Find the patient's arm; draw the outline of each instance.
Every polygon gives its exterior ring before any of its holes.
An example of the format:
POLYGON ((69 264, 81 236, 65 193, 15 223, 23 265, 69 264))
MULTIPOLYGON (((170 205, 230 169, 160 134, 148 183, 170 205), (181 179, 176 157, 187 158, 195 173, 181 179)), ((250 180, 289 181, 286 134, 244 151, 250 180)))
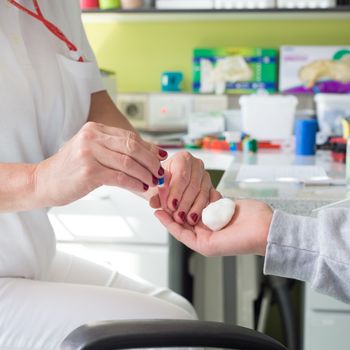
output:
POLYGON ((346 302, 350 303, 350 209, 329 209, 321 211, 317 218, 292 215, 277 210, 273 213, 267 205, 261 202, 250 200, 236 201, 236 211, 230 223, 222 230, 215 232, 211 231, 201 223, 193 227, 175 223, 165 212, 157 212, 156 216, 176 238, 192 249, 204 255, 231 255, 250 254, 265 255, 264 273, 301 280, 310 283, 315 290, 346 302))

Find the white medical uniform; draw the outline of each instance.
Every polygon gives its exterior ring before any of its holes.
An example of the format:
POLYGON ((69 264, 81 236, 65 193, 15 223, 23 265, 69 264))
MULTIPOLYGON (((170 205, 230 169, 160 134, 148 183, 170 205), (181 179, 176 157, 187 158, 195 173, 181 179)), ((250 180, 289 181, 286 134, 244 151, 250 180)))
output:
MULTIPOLYGON (((149 284, 137 282, 107 269, 67 256, 55 256, 55 238, 45 208, 26 212, 0 214, 0 349, 39 349, 46 350, 57 349, 58 345, 69 332, 84 323, 97 320, 158 317, 179 318, 194 318, 193 310, 185 300, 167 290, 157 288, 149 284)), ((97 66, 82 27, 78 0, 41 0, 39 4, 45 18, 55 24, 79 50, 85 59, 83 63, 73 60, 66 45, 51 33, 42 23, 19 10, 5 0, 0 0, 0 163, 37 163, 57 152, 60 146, 77 132, 87 119, 91 93, 103 90, 97 66)), ((32 1, 20 0, 21 5, 34 10, 32 1)))

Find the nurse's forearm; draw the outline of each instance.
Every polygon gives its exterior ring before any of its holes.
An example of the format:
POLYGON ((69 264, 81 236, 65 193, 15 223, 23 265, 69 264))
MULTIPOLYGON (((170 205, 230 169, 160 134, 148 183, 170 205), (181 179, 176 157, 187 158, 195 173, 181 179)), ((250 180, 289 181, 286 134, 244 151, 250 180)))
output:
POLYGON ((35 185, 34 174, 36 166, 33 164, 12 164, 2 163, 0 166, 0 212, 12 212, 23 211, 33 209, 40 207, 40 204, 37 199, 35 193, 35 185))
POLYGON ((100 91, 91 95, 91 102, 89 116, 88 120, 91 121, 101 123, 109 126, 114 127, 120 128, 132 131, 138 133, 129 122, 118 109, 106 91, 100 91))

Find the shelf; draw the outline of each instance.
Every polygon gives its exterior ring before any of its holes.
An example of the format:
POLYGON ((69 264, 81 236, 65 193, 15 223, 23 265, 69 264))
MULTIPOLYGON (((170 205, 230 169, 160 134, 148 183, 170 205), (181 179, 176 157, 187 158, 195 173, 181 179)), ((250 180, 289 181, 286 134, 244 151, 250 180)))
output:
POLYGON ((341 6, 336 8, 318 9, 256 9, 228 10, 224 9, 210 10, 164 10, 148 9, 126 10, 83 10, 83 17, 85 21, 107 21, 111 20, 130 21, 166 21, 171 20, 175 21, 202 20, 222 20, 245 19, 274 19, 279 20, 290 19, 294 20, 299 19, 350 19, 350 6, 341 6))

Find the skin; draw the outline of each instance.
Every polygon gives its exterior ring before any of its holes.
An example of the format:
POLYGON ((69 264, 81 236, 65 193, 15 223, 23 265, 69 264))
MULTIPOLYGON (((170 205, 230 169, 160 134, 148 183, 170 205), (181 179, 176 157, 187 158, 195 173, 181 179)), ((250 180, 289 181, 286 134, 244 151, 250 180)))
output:
POLYGON ((83 197, 91 191, 103 185, 118 186, 137 193, 149 200, 152 207, 161 208, 171 214, 178 223, 189 222, 194 225, 199 219, 200 214, 209 201, 209 193, 212 186, 210 179, 204 168, 203 163, 186 152, 180 152, 170 159, 166 160, 167 156, 157 146, 143 140, 117 108, 105 90, 92 94, 88 121, 73 138, 66 143, 57 153, 37 164, 0 164, 0 182, 5 185, 0 187, 0 212, 12 212, 47 207, 64 205, 83 197), (164 173, 168 184, 166 193, 167 201, 160 200, 157 181, 164 173), (189 216, 195 212, 199 218, 195 221, 189 216))
MULTIPOLYGON (((155 215, 174 237, 193 250, 205 256, 228 256, 248 254, 265 255, 268 235, 273 213, 270 207, 265 203, 253 200, 238 200, 236 203, 236 209, 232 219, 226 227, 219 231, 212 231, 208 228, 200 221, 197 225, 191 226, 187 224, 180 224, 175 221, 170 214, 163 210, 156 211, 155 215)), ((217 200, 217 194, 211 189, 211 201, 217 200)))

